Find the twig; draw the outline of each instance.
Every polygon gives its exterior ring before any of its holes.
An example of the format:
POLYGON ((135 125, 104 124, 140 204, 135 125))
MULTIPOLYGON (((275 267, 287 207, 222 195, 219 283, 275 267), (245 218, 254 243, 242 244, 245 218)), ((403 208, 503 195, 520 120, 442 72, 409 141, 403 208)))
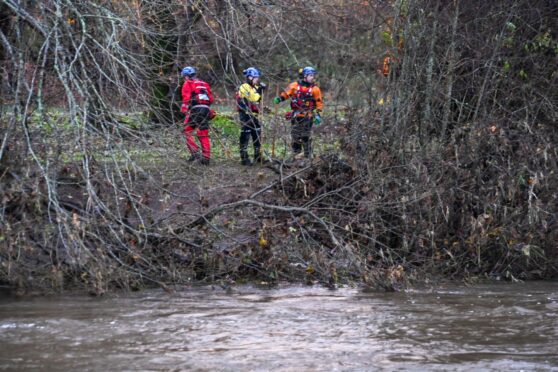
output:
POLYGON ((268 209, 291 213, 296 212, 306 214, 313 218, 317 222, 328 232, 331 241, 335 248, 339 247, 341 245, 333 232, 325 222, 314 213, 306 208, 281 206, 269 204, 249 199, 221 205, 214 208, 202 215, 185 227, 192 228, 206 223, 216 215, 223 211, 247 205, 252 205, 268 209))

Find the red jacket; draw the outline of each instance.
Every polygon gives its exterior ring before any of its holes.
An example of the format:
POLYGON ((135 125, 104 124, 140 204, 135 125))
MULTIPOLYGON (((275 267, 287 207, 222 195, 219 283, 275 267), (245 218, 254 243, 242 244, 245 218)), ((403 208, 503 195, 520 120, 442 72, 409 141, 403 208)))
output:
POLYGON ((182 93, 183 107, 185 106, 189 108, 194 105, 197 104, 211 105, 214 101, 214 97, 209 84, 201 80, 195 79, 191 80, 186 80, 182 88, 182 93), (206 93, 206 96, 203 94, 206 93))

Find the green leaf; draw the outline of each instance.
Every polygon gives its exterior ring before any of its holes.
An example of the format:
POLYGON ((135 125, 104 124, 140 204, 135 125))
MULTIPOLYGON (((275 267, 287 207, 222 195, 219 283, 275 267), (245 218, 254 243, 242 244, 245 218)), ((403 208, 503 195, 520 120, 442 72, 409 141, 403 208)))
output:
POLYGON ((384 31, 381 33, 381 37, 385 44, 391 46, 393 42, 392 39, 391 33, 388 31, 384 31))
POLYGON ((507 30, 510 32, 515 32, 517 28, 514 23, 510 22, 507 22, 506 25, 507 30))

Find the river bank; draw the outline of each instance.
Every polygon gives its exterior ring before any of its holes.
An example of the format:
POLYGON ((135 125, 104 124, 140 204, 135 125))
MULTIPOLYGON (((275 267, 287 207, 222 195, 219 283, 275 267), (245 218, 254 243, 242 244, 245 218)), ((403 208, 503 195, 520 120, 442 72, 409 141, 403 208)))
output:
MULTIPOLYGON (((236 155, 226 151, 237 139, 238 129, 229 118, 214 132, 215 157, 209 167, 189 162, 178 128, 144 127, 136 129, 123 127, 119 135, 111 134, 110 149, 87 155, 70 146, 63 148, 64 160, 45 177, 35 163, 28 166, 31 170, 21 174, 16 165, 25 160, 5 157, 2 165, 3 219, 0 243, 0 281, 19 293, 79 289, 98 296, 117 289, 136 290, 157 286, 171 290, 171 286, 216 283, 226 286, 245 283, 273 283, 283 282, 319 284, 329 287, 354 283, 382 291, 398 291, 431 278, 473 282, 487 278, 512 281, 556 278, 558 271, 558 231, 555 218, 556 176, 551 170, 547 178, 525 178, 522 173, 502 172, 485 162, 487 156, 498 162, 509 162, 508 154, 495 152, 507 143, 507 137, 478 137, 472 134, 470 141, 493 152, 472 153, 462 146, 457 154, 444 146, 394 148, 383 141, 379 126, 360 131, 361 140, 373 144, 367 148, 338 135, 363 122, 366 117, 335 121, 315 132, 315 156, 312 161, 288 159, 287 153, 278 154, 270 163, 241 167, 236 155)), ((40 125, 32 138, 42 139, 50 134, 40 125)), ((106 139, 94 137, 90 140, 100 149, 106 139)), ((542 160, 541 167, 548 168, 553 165, 542 160)), ((273 152, 269 140, 265 151, 273 152)))
MULTIPOLYGON (((247 168, 226 160, 207 167, 183 162, 166 162, 164 173, 128 172, 133 187, 126 196, 109 197, 113 186, 106 187, 99 178, 97 194, 107 198, 105 204, 118 218, 107 225, 105 216, 98 212, 87 214, 88 192, 79 179, 79 171, 70 167, 62 173, 59 202, 68 210, 69 225, 85 238, 83 247, 74 250, 61 246, 51 249, 29 245, 3 247, 9 254, 2 260, 3 279, 17 294, 29 291, 57 291, 80 288, 98 296, 114 289, 135 290, 157 286, 171 290, 172 286, 214 283, 226 286, 252 282, 262 282, 270 285, 282 281, 316 284, 332 287, 342 284, 355 283, 382 291, 398 291, 434 277, 473 282, 485 279, 520 280, 552 278, 556 271, 550 254, 554 250, 526 243, 514 243, 503 236, 506 231, 495 226, 493 216, 483 213, 471 222, 469 237, 460 239, 446 230, 451 224, 441 221, 432 227, 440 231, 445 227, 447 235, 434 236, 419 227, 428 221, 417 219, 426 205, 436 202, 434 192, 420 195, 414 190, 415 200, 400 201, 410 196, 393 195, 394 189, 372 184, 346 160, 335 154, 323 154, 308 162, 274 162, 247 168)), ((37 234, 36 225, 29 227, 37 234)))

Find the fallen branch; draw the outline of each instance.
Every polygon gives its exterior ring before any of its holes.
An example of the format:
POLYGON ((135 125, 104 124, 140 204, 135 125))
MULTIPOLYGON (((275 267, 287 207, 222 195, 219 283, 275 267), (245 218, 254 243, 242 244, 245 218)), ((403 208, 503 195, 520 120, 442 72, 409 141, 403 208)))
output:
POLYGON ((325 222, 313 212, 305 208, 281 206, 263 203, 255 200, 247 199, 239 201, 221 205, 214 208, 202 215, 185 227, 192 228, 208 222, 216 215, 226 210, 248 205, 252 205, 267 209, 280 211, 283 212, 289 212, 302 213, 308 215, 324 228, 328 233, 331 241, 335 248, 339 247, 341 245, 333 232, 325 222))

